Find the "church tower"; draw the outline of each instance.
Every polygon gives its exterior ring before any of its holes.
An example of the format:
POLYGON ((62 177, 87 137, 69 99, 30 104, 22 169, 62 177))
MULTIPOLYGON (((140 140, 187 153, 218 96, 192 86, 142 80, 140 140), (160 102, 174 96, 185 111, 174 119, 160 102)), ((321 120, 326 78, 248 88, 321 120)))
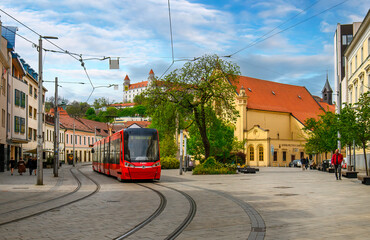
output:
POLYGON ((332 102, 332 96, 333 90, 332 90, 328 81, 328 73, 326 77, 326 82, 324 87, 322 91, 322 96, 323 102, 325 102, 329 104, 330 105, 334 104, 332 102))
POLYGON ((148 81, 148 85, 149 87, 154 80, 154 71, 151 69, 149 73, 148 81))
POLYGON ((130 80, 127 74, 124 79, 123 88, 123 103, 126 103, 127 101, 127 96, 129 89, 130 84, 130 80))

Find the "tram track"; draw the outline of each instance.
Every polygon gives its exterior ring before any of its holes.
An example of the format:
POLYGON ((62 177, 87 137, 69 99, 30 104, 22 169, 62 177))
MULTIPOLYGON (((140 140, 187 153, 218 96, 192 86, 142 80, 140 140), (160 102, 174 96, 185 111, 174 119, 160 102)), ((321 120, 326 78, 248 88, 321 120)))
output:
POLYGON ((160 192, 150 187, 141 184, 135 183, 138 185, 145 188, 149 189, 153 191, 158 195, 160 199, 160 203, 157 209, 147 218, 143 221, 138 224, 133 228, 125 233, 116 238, 113 239, 118 240, 124 239, 130 236, 141 229, 146 225, 148 224, 162 213, 165 208, 167 204, 167 198, 160 192))
MULTIPOLYGON (((84 173, 78 168, 76 170, 80 173, 85 177, 94 183, 96 186, 95 190, 90 193, 87 195, 59 205, 54 207, 49 208, 44 210, 35 212, 31 214, 30 214, 4 222, 0 222, 0 226, 1 226, 16 222, 21 221, 28 218, 40 215, 44 213, 58 209, 66 206, 83 200, 99 192, 100 188, 101 187, 99 183, 84 173)), ((0 216, 3 215, 21 211, 22 210, 33 207, 40 206, 44 204, 64 198, 73 194, 79 191, 82 185, 81 181, 77 178, 76 174, 73 173, 72 168, 70 170, 78 185, 74 190, 66 194, 64 194, 55 198, 49 199, 45 201, 31 205, 25 207, 12 210, 5 213, 2 213, 0 216)))
MULTIPOLYGON (((186 217, 176 229, 168 235, 165 239, 170 240, 176 239, 190 223, 193 219, 195 215, 197 210, 197 206, 195 200, 191 196, 184 192, 177 189, 159 184, 155 184, 155 185, 175 191, 179 193, 185 197, 189 203, 189 211, 186 217)), ((121 240, 126 238, 130 236, 144 227, 152 221, 162 213, 166 206, 167 200, 165 196, 159 191, 148 186, 136 183, 138 185, 146 188, 155 192, 160 198, 160 203, 158 207, 155 212, 143 221, 138 224, 133 228, 125 233, 114 239, 115 240, 121 240)))

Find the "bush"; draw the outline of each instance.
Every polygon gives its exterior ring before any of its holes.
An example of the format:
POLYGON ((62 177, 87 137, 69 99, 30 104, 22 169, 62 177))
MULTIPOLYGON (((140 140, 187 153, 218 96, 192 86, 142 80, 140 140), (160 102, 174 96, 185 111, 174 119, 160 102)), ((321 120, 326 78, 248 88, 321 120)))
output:
POLYGON ((235 164, 223 164, 216 161, 213 157, 210 157, 203 162, 205 163, 200 164, 193 169, 193 174, 196 175, 216 174, 236 174, 236 169, 237 169, 235 164))
POLYGON ((179 160, 173 157, 165 157, 161 159, 161 168, 164 169, 178 169, 180 165, 180 164, 179 160))

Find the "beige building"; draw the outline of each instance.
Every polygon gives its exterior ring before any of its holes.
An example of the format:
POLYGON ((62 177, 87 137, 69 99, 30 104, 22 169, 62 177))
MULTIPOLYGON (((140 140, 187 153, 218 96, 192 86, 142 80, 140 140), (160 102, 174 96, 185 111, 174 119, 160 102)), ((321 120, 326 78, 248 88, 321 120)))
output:
MULTIPOLYGON (((346 101, 353 104, 357 103, 361 95, 362 94, 369 91, 370 83, 370 12, 369 10, 366 16, 353 38, 351 43, 346 50, 344 54, 346 63, 345 73, 345 77, 347 81, 347 86, 348 92, 346 101)), ((364 158, 363 150, 359 148, 356 151, 356 165, 358 169, 365 169, 364 158)), ((368 148, 366 152, 367 159, 370 159, 370 149, 368 148)))
POLYGON ((10 77, 11 59, 11 55, 8 49, 8 41, 2 35, 2 31, 1 20, 0 23, 0 72, 1 70, 0 77, 0 172, 3 172, 6 168, 6 164, 8 159, 7 149, 8 151, 7 142, 7 124, 8 120, 7 101, 7 95, 8 82, 10 77))
POLYGON ((305 120, 309 118, 316 118, 327 109, 322 106, 329 107, 333 111, 333 106, 327 103, 321 103, 312 96, 305 87, 284 84, 257 79, 248 77, 241 76, 238 78, 236 103, 240 116, 237 120, 235 134, 238 140, 246 140, 246 165, 255 166, 286 166, 293 160, 309 157, 304 150, 305 138, 307 137, 303 130, 305 120))

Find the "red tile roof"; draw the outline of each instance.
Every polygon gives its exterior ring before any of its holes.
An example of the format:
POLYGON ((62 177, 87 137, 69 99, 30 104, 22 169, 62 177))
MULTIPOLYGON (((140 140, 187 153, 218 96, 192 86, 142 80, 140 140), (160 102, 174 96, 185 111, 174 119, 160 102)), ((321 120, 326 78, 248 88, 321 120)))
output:
POLYGON ((141 88, 142 87, 147 87, 148 81, 144 81, 142 82, 131 84, 130 83, 129 89, 141 88))
POLYGON ((136 124, 142 127, 142 128, 146 128, 152 123, 149 121, 128 121, 124 123, 125 128, 127 128, 134 124, 136 124))
POLYGON ((122 104, 111 104, 110 107, 127 107, 134 106, 137 104, 135 103, 124 103, 122 104))
POLYGON ((125 80, 130 80, 127 74, 124 79, 125 80))
POLYGON ((95 121, 87 119, 79 118, 78 120, 83 124, 88 127, 94 132, 95 132, 95 127, 97 130, 96 134, 105 137, 109 135, 109 131, 108 126, 106 123, 100 122, 95 121))
POLYGON ((319 102, 319 104, 323 107, 325 111, 329 111, 335 113, 335 105, 333 104, 331 105, 325 102, 319 102))
POLYGON ((153 74, 154 76, 154 71, 151 69, 149 73, 149 75, 153 74))
POLYGON ((302 123, 308 118, 317 118, 319 114, 322 114, 324 109, 317 103, 305 87, 291 85, 279 83, 242 76, 238 76, 237 80, 240 81, 236 84, 238 95, 242 86, 243 86, 248 97, 247 104, 247 108, 252 109, 282 112, 290 113, 302 123))

